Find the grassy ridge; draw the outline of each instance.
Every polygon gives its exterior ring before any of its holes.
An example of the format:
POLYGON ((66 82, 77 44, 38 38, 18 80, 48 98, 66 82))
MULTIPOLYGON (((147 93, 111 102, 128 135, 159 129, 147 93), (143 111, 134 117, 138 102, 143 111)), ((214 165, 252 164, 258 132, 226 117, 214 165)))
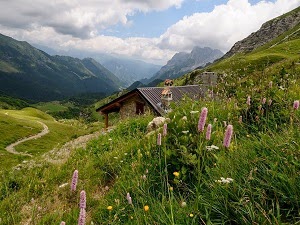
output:
POLYGON ((6 146, 23 138, 39 133, 44 128, 37 121, 45 123, 48 127, 50 131, 49 133, 41 138, 23 143, 15 147, 16 151, 23 152, 27 152, 31 154, 35 157, 40 155, 56 147, 58 147, 72 138, 88 133, 96 129, 94 128, 88 128, 76 121, 64 123, 55 121, 54 118, 39 110, 32 108, 26 108, 22 110, 0 110, 0 126, 2 134, 0 138, 0 151, 2 162, 0 166, 0 171, 2 172, 7 169, 10 170, 12 166, 14 166, 23 161, 31 158, 27 156, 15 155, 8 153, 5 149, 6 146))

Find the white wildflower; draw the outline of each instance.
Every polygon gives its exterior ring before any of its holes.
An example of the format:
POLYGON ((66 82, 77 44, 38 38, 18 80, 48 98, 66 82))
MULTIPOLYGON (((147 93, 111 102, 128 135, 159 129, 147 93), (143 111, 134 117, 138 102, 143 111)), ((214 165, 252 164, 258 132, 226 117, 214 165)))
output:
POLYGON ((182 119, 183 121, 187 121, 187 117, 185 116, 183 116, 182 119))
POLYGON ((228 184, 234 181, 233 180, 232 178, 226 178, 226 179, 223 177, 219 178, 222 180, 215 180, 215 182, 226 184, 228 184))
POLYGON ((220 148, 214 145, 210 145, 212 146, 206 146, 206 149, 209 151, 213 150, 217 150, 220 148))
POLYGON ((186 207, 187 205, 187 203, 183 201, 181 203, 181 207, 186 207))
POLYGON ((196 114, 200 112, 198 111, 192 111, 189 113, 194 114, 196 114))
POLYGON ((63 183, 65 184, 62 184, 58 187, 61 188, 62 188, 68 185, 68 183, 63 183))
POLYGON ((189 130, 185 130, 187 131, 182 131, 183 134, 185 134, 189 133, 189 130))

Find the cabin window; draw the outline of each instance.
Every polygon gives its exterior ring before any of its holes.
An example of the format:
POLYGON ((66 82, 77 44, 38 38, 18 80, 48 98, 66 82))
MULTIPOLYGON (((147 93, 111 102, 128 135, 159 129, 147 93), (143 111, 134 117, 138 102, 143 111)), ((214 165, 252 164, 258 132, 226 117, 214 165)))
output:
POLYGON ((144 114, 144 103, 136 102, 136 113, 137 115, 144 114))

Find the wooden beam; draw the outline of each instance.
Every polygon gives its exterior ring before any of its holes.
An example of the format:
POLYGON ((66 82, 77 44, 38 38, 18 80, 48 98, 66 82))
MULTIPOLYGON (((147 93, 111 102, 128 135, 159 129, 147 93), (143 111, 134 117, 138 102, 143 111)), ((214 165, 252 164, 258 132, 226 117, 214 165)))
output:
POLYGON ((107 130, 108 126, 108 113, 106 113, 104 114, 105 122, 105 127, 107 130))

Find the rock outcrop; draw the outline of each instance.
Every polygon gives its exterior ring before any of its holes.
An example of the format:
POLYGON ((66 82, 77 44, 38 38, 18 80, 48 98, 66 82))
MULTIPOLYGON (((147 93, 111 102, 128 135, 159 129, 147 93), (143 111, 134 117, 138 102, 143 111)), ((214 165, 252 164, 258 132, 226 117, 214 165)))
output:
POLYGON ((249 52, 269 42, 275 38, 299 24, 300 20, 300 6, 294 10, 288 13, 267 22, 262 25, 258 31, 251 34, 246 38, 234 44, 234 46, 221 58, 227 58, 237 53, 249 52))

